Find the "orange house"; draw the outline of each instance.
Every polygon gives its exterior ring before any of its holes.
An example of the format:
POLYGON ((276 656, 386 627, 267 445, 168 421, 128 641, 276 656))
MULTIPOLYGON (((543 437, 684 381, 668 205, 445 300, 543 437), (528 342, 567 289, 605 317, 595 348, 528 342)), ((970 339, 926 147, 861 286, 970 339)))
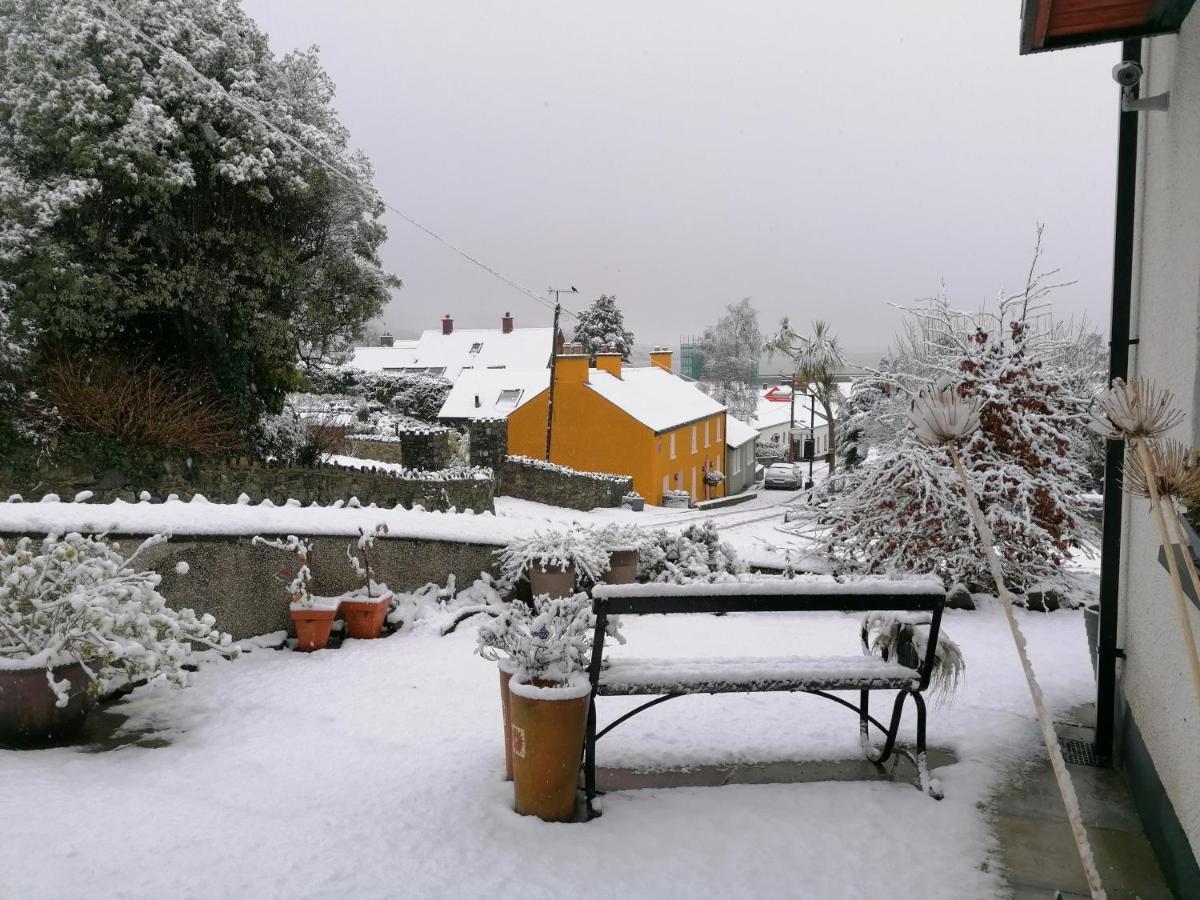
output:
MULTIPOLYGON (((724 483, 706 485, 705 474, 724 470, 726 408, 671 372, 671 351, 654 350, 649 367, 623 367, 620 353, 599 353, 596 368, 589 367, 589 357, 570 343, 555 360, 554 415, 550 461, 576 469, 632 476, 634 489, 650 503, 660 504, 666 490, 686 491, 696 501, 724 496, 724 483)), ((548 391, 543 391, 508 415, 508 453, 541 459, 545 457, 548 391)))

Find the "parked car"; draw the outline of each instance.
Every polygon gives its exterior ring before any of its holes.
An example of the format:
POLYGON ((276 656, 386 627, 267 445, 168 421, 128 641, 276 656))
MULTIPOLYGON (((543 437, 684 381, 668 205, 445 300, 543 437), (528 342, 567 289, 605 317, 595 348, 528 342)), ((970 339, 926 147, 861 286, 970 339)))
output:
POLYGON ((797 490, 804 486, 804 474, 801 466, 793 463, 776 463, 769 466, 766 471, 765 488, 777 488, 797 490))

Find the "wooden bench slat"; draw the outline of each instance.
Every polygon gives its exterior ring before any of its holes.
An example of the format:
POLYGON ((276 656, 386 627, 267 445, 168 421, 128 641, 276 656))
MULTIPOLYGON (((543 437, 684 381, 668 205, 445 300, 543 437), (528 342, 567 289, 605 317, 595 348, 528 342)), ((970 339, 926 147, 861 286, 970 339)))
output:
POLYGON ((921 676, 913 669, 872 656, 862 656, 809 658, 804 657, 656 658, 614 658, 601 670, 597 693, 601 695, 639 695, 646 694, 826 690, 896 689, 915 686, 921 676))

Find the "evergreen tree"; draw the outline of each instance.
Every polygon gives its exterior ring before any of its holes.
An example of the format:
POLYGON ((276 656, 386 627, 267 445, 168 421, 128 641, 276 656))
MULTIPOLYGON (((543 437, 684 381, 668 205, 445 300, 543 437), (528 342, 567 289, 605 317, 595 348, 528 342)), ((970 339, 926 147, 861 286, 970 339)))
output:
POLYGON ((735 304, 730 304, 716 324, 707 328, 697 345, 703 360, 702 379, 712 397, 725 405, 731 414, 744 422, 752 423, 757 413, 758 393, 754 383, 757 375, 759 358, 764 345, 756 311, 748 297, 735 304))
POLYGON ((591 358, 594 366, 596 353, 611 347, 621 353, 623 361, 630 362, 634 339, 633 334, 625 328, 622 313, 617 305, 615 296, 601 295, 593 304, 581 312, 574 330, 573 341, 582 344, 584 350, 591 358))
POLYGON ((233 0, 113 0, 118 13, 322 159, 355 177, 356 189, 187 70, 178 59, 145 43, 93 1, 13 0, 0 16, 0 44, 5 73, 0 90, 0 283, 8 310, 37 329, 40 354, 110 355, 168 366, 192 383, 206 383, 243 427, 267 409, 277 410, 296 379, 297 360, 330 356, 383 306, 395 281, 382 270, 376 251, 386 236, 368 162, 348 149, 348 135, 332 108, 333 86, 312 49, 274 58, 264 34, 233 0))

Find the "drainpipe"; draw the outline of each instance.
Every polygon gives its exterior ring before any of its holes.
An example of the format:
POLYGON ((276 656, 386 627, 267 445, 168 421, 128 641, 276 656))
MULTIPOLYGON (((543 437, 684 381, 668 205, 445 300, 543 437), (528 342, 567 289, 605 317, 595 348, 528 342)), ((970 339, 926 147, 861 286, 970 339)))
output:
MULTIPOLYGON (((1117 647, 1122 513, 1123 500, 1121 478, 1124 444, 1118 441, 1106 441, 1102 518, 1101 562, 1099 596, 1100 614, 1098 640, 1096 718, 1096 755, 1110 765, 1113 758, 1116 703, 1116 663, 1120 653, 1117 647)), ((1136 195, 1138 112, 1120 112, 1115 218, 1112 298, 1110 317, 1110 379, 1128 377, 1136 195)), ((1122 43, 1122 60, 1141 61, 1141 40, 1128 40, 1122 43)))

